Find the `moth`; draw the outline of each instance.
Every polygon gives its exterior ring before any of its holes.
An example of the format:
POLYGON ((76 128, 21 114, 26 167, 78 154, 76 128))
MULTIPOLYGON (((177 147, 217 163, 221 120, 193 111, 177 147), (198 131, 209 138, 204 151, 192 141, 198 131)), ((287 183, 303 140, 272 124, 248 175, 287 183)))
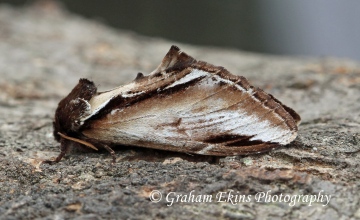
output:
POLYGON ((97 92, 97 88, 93 82, 87 79, 81 79, 68 96, 61 100, 56 110, 53 124, 55 140, 59 142, 61 151, 57 158, 51 162, 59 162, 66 153, 69 147, 82 145, 93 149, 104 148, 111 153, 113 163, 116 158, 112 147, 119 145, 138 146, 162 150, 182 152, 193 154, 221 156, 234 155, 243 155, 268 151, 279 146, 288 144, 296 138, 300 116, 292 109, 284 105, 271 95, 258 88, 253 87, 244 76, 233 75, 221 66, 216 66, 202 61, 198 61, 180 50, 177 46, 172 46, 158 67, 147 76, 139 73, 131 83, 103 92, 97 92))

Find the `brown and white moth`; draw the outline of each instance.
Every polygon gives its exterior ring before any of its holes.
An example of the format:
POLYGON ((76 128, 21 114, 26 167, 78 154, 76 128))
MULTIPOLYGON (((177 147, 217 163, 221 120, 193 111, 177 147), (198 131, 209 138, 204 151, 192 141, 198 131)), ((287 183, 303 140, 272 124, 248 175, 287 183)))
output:
POLYGON ((197 154, 222 156, 231 155, 242 155, 267 151, 279 146, 288 144, 296 138, 300 116, 292 109, 284 105, 271 95, 258 88, 251 86, 246 78, 229 73, 225 68, 196 60, 182 51, 177 46, 172 46, 158 67, 147 76, 139 73, 134 81, 126 85, 104 92, 98 92, 94 83, 86 79, 80 79, 78 83, 68 96, 61 100, 56 111, 53 125, 55 139, 61 143, 61 152, 54 162, 58 162, 65 154, 70 145, 82 145, 90 147, 96 150, 101 147, 107 149, 115 162, 115 155, 111 147, 117 145, 126 145, 197 154))

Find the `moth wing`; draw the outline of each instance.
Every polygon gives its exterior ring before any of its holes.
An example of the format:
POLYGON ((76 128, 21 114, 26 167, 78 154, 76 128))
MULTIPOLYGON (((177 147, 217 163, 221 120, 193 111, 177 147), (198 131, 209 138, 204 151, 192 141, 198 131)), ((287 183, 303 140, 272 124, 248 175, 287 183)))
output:
MULTIPOLYGON (((291 142, 296 137, 296 128, 290 129, 286 121, 277 114, 277 110, 286 113, 279 104, 271 100, 266 101, 273 104, 273 108, 265 108, 263 102, 254 100, 249 93, 240 91, 232 85, 221 83, 221 79, 207 76, 198 82, 184 89, 164 96, 160 94, 136 103, 125 108, 114 110, 101 119, 95 120, 91 123, 91 128, 83 132, 86 136, 109 143, 113 143, 148 147, 175 151, 214 155, 221 155, 244 154, 265 151, 277 146, 291 142)), ((256 92, 263 93, 261 90, 256 92)), ((208 74, 204 72, 200 74, 208 74)))
MULTIPOLYGON (((234 76, 222 67, 218 67, 199 61, 195 61, 190 57, 185 64, 178 65, 183 59, 175 59, 170 57, 180 55, 186 58, 186 54, 173 51, 171 56, 164 58, 163 63, 167 60, 178 60, 172 64, 166 63, 166 69, 160 66, 156 69, 164 74, 158 80, 145 79, 139 83, 155 85, 156 90, 146 90, 145 94, 134 90, 132 94, 140 94, 129 98, 119 95, 119 105, 111 104, 114 108, 102 116, 93 120, 89 119, 87 129, 83 130, 83 135, 106 143, 141 146, 165 150, 210 155, 238 155, 266 151, 280 145, 284 145, 292 141, 297 135, 297 122, 291 114, 297 114, 287 110, 280 102, 261 90, 250 86, 244 77, 234 76)), ((160 72, 155 71, 147 77, 152 77, 160 72)), ((143 88, 150 88, 148 85, 143 88)))

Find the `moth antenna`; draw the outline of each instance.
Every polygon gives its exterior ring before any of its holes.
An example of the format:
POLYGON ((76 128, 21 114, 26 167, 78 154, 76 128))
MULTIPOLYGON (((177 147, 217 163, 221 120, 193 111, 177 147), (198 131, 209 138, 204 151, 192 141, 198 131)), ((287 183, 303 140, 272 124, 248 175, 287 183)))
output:
POLYGON ((63 134, 59 132, 58 133, 62 138, 66 139, 79 143, 95 150, 98 151, 98 149, 92 144, 88 142, 75 138, 70 137, 63 134))

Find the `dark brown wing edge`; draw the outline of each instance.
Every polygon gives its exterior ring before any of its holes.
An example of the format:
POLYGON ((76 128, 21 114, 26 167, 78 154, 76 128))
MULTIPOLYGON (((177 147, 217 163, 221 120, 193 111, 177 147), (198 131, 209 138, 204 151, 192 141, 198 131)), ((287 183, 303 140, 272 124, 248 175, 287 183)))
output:
POLYGON ((280 102, 280 101, 270 94, 268 94, 272 99, 281 105, 282 105, 283 108, 290 114, 297 124, 298 126, 301 122, 301 118, 300 115, 296 113, 293 109, 287 106, 280 102))
MULTIPOLYGON (((204 154, 211 155, 221 156, 232 155, 244 155, 269 151, 277 147, 282 146, 277 143, 272 143, 264 142, 257 140, 250 140, 253 136, 230 135, 217 135, 219 136, 209 137, 202 142, 209 144, 215 144, 216 147, 210 149, 204 154)), ((201 152, 201 150, 198 151, 201 152)))
POLYGON ((233 146, 231 147, 222 145, 212 149, 207 152, 206 155, 220 156, 241 155, 247 155, 251 154, 267 152, 272 150, 273 149, 281 146, 280 144, 274 143, 258 143, 258 144, 243 146, 233 146))

